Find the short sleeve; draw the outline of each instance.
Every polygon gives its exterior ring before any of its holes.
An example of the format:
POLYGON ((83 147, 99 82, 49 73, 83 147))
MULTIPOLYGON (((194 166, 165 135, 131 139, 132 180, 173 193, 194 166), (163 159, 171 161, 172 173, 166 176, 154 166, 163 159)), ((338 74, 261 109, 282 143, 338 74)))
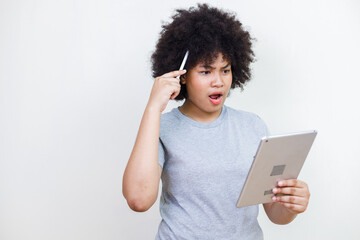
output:
POLYGON ((165 160, 165 152, 163 144, 160 138, 159 141, 159 145, 158 160, 159 164, 163 169, 163 167, 165 160))
POLYGON ((270 135, 270 131, 269 131, 268 127, 261 117, 260 117, 257 115, 256 115, 259 122, 258 127, 260 131, 260 133, 261 131, 264 138, 264 136, 268 136, 270 135))

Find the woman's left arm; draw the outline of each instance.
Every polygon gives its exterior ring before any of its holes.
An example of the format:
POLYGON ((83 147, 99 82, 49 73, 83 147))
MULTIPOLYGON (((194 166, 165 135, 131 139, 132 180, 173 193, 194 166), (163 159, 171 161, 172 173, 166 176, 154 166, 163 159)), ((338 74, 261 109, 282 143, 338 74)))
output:
POLYGON ((267 215, 271 221, 277 224, 287 224, 291 222, 298 214, 304 212, 307 208, 309 202, 310 194, 308 186, 305 182, 295 179, 290 179, 288 180, 282 180, 278 182, 278 186, 273 189, 274 196, 273 197, 273 202, 263 204, 265 211, 267 215))

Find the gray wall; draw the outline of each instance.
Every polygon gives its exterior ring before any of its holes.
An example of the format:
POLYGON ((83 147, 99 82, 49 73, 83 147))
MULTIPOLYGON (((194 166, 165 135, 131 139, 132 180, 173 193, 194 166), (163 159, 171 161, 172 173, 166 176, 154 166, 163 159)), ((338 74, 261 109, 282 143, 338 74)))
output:
MULTIPOLYGON (((196 1, 110 1, 80 1, 0 0, 0 240, 113 239, 154 239, 160 219, 157 202, 147 213, 135 213, 129 209, 121 193, 122 176, 152 84, 149 59, 154 47, 163 20, 169 20, 174 8, 192 6, 196 1)), ((288 226, 278 226, 270 223, 261 209, 259 217, 266 239, 360 239, 358 223, 360 208, 358 202, 360 195, 357 178, 360 165, 359 130, 360 114, 356 103, 360 102, 359 83, 360 2, 355 0, 322 1, 318 0, 292 1, 225 1, 209 1, 213 5, 233 10, 251 33, 257 40, 254 44, 257 60, 253 67, 254 76, 243 92, 235 90, 227 102, 229 106, 254 112, 261 116, 274 134, 313 129, 317 129, 319 134, 299 177, 308 183, 312 194, 308 210, 288 226)), ((178 104, 170 102, 168 110, 178 104)))

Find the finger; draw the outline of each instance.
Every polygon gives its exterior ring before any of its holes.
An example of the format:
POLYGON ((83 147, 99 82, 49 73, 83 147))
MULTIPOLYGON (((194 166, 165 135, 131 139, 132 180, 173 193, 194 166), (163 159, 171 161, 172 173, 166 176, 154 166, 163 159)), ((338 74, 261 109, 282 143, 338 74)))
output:
POLYGON ((307 206, 308 202, 309 201, 305 198, 296 196, 273 196, 272 199, 275 202, 289 203, 294 204, 305 206, 307 206))
POLYGON ((185 68, 184 70, 178 70, 166 73, 159 77, 168 77, 173 78, 179 76, 180 76, 186 73, 186 72, 185 68))
POLYGON ((154 84, 155 85, 160 86, 158 87, 164 88, 171 87, 171 88, 175 86, 181 86, 180 83, 179 79, 175 78, 166 78, 158 77, 160 78, 156 78, 154 84))
POLYGON ((308 202, 306 199, 299 197, 290 196, 286 196, 276 197, 274 195, 273 200, 273 201, 284 206, 285 207, 289 210, 296 213, 300 213, 304 212, 307 208, 308 204, 308 202))
POLYGON ((306 190, 302 188, 292 187, 284 187, 282 188, 274 188, 273 191, 274 194, 280 194, 291 195, 302 196, 306 196, 306 190))
POLYGON ((159 82, 160 86, 164 91, 168 91, 169 95, 169 97, 174 93, 180 91, 181 86, 178 79, 174 78, 166 78, 164 79, 159 79, 159 82))
POLYGON ((170 97, 171 100, 175 99, 179 94, 181 89, 180 85, 178 84, 175 89, 175 90, 170 97))
POLYGON ((306 209, 308 207, 296 204, 289 203, 279 202, 279 204, 283 205, 285 207, 291 211, 291 212, 298 213, 303 213, 306 209))
POLYGON ((172 83, 181 85, 180 84, 179 79, 175 78, 163 77, 161 77, 157 80, 159 80, 159 82, 168 83, 172 83))
POLYGON ((281 187, 286 187, 284 186, 291 187, 303 187, 307 186, 305 182, 295 179, 287 179, 289 180, 284 180, 278 181, 278 186, 281 187))

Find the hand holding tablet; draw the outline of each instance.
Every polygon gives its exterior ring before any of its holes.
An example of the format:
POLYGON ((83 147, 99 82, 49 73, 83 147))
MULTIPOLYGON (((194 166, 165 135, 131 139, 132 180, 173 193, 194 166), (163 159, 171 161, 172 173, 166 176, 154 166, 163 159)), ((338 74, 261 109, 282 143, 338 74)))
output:
POLYGON ((310 194, 308 187, 306 183, 297 179, 291 179, 287 180, 282 180, 278 182, 277 187, 273 189, 273 193, 275 194, 272 198, 273 201, 278 203, 282 205, 287 208, 289 212, 293 214, 297 214, 301 213, 305 211, 309 202, 310 194))
POLYGON ((281 201, 281 194, 288 194, 286 191, 287 188, 276 188, 279 181, 291 185, 304 183, 298 180, 293 183, 286 181, 280 181, 283 180, 291 179, 295 180, 298 176, 305 160, 309 152, 317 133, 316 131, 308 131, 310 132, 305 132, 267 137, 263 138, 260 143, 252 165, 244 185, 237 203, 237 207, 242 207, 262 203, 272 202, 274 194, 273 189, 277 189, 277 195, 278 199, 274 199, 281 201))

